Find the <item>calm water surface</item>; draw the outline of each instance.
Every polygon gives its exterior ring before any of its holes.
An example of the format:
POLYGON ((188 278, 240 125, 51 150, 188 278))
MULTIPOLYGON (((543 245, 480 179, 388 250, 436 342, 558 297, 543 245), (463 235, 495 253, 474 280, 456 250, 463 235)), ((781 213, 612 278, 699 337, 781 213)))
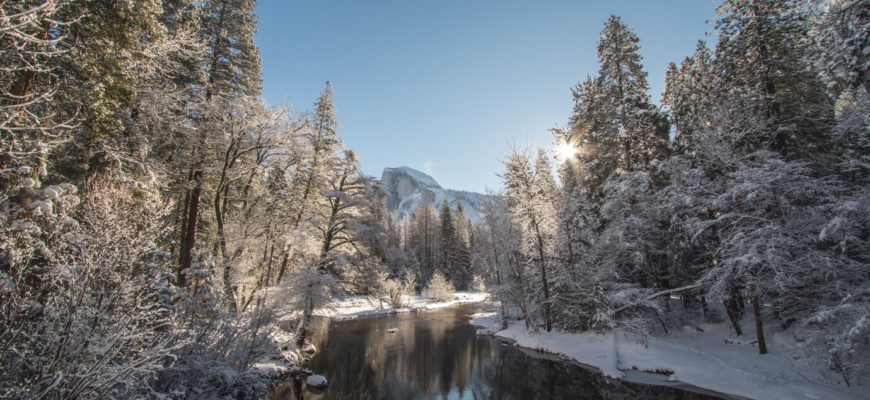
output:
POLYGON ((471 314, 479 310, 477 305, 464 305, 433 311, 361 318, 334 323, 324 319, 315 326, 312 341, 319 351, 305 367, 327 378, 329 385, 325 390, 307 388, 303 382, 289 378, 268 395, 269 400, 298 399, 551 399, 717 399, 709 395, 680 390, 673 388, 608 381, 597 372, 547 356, 513 347, 491 337, 476 335, 476 327, 467 324, 471 314), (397 333, 387 333, 389 328, 399 328, 397 333))

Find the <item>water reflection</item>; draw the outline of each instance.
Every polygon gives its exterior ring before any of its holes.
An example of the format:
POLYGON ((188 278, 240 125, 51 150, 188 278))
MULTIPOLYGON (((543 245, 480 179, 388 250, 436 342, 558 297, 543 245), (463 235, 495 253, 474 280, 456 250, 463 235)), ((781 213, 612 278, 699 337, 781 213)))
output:
POLYGON ((435 311, 364 318, 336 323, 321 320, 315 328, 312 341, 320 350, 306 367, 327 377, 329 385, 325 390, 308 390, 303 383, 289 379, 269 395, 270 400, 289 399, 570 399, 710 399, 715 397, 663 387, 608 382, 596 372, 588 371, 578 366, 526 352, 490 338, 475 336, 476 328, 467 324, 468 315, 475 310, 473 304, 435 311), (397 333, 386 332, 390 328, 399 328, 397 333))

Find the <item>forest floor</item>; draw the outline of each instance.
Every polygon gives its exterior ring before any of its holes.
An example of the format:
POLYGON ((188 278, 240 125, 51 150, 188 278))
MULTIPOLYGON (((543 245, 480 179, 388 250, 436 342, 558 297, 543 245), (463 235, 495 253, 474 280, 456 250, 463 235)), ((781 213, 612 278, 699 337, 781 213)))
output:
POLYGON ((463 292, 456 292, 453 300, 443 301, 427 298, 421 295, 405 296, 405 307, 395 308, 385 299, 377 296, 349 296, 335 301, 328 307, 316 310, 314 314, 340 320, 366 316, 370 316, 404 312, 410 312, 448 307, 459 304, 481 302, 488 299, 489 293, 463 292))
POLYGON ((700 324, 697 328, 685 326, 681 331, 660 337, 642 336, 622 332, 569 334, 552 332, 529 333, 523 321, 511 322, 506 329, 494 332, 493 327, 498 328, 496 313, 475 314, 471 324, 487 328, 479 333, 490 333, 515 342, 517 346, 558 354, 564 359, 596 367, 609 378, 647 384, 671 386, 684 384, 724 394, 759 400, 811 399, 870 399, 870 389, 858 386, 847 387, 840 376, 822 370, 825 364, 821 361, 798 357, 791 335, 778 328, 765 328, 769 353, 761 356, 753 342, 755 338, 754 323, 748 318, 741 322, 746 334, 737 338, 728 324, 700 324))

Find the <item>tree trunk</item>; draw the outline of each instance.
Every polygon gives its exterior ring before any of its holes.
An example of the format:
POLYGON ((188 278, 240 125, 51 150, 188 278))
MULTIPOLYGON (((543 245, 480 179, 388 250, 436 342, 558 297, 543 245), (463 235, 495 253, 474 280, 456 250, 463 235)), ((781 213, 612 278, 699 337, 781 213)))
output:
MULTIPOLYGON (((8 105, 14 106, 23 104, 28 102, 27 97, 33 93, 34 83, 37 74, 36 70, 27 69, 19 72, 19 77, 10 88, 10 94, 13 96, 10 100, 8 105)), ((51 27, 51 23, 47 20, 42 20, 42 29, 37 39, 44 41, 49 38, 51 27)), ((25 110, 21 110, 21 114, 22 116, 25 110)))
POLYGON ((310 297, 310 292, 313 288, 309 282, 309 296, 306 300, 306 305, 303 311, 303 315, 299 325, 297 329, 296 338, 296 343, 299 348, 303 346, 306 338, 307 332, 313 312, 314 305, 313 301, 310 297))
POLYGON ((182 246, 181 262, 179 268, 179 277, 182 287, 184 283, 184 271, 191 267, 193 258, 192 252, 195 243, 197 227, 198 215, 201 193, 201 186, 202 170, 196 170, 193 174, 194 189, 190 192, 188 211, 185 226, 186 224, 185 237, 182 246))
POLYGON ((286 268, 289 262, 290 254, 290 249, 287 249, 285 252, 284 258, 283 258, 281 266, 278 273, 276 281, 276 285, 281 283, 282 280, 286 272, 286 268))
POLYGON ((570 229, 567 219, 565 222, 566 236, 568 239, 566 241, 568 253, 568 262, 571 268, 571 273, 573 281, 577 282, 577 278, 575 270, 574 263, 573 249, 571 244, 570 229))
POLYGON ((740 290, 735 289, 732 295, 735 302, 735 309, 737 312, 737 318, 740 319, 745 311, 745 306, 746 302, 744 297, 740 290))
POLYGON ((549 293, 548 282, 546 272, 546 266, 543 249, 543 240, 537 223, 534 224, 538 245, 538 251, 540 259, 540 263, 543 289, 544 293, 545 307, 545 324, 547 332, 550 332, 552 328, 551 321, 551 309, 549 299, 549 293))
MULTIPOLYGON (((179 241, 174 243, 173 244, 170 254, 179 254, 179 268, 176 275, 177 285, 182 288, 186 286, 186 278, 182 272, 183 259, 185 254, 184 241, 186 237, 187 222, 189 210, 190 198, 191 193, 190 189, 185 189, 185 198, 183 204, 180 208, 177 218, 178 220, 176 224, 179 228, 178 235, 179 241), (179 253, 174 252, 176 244, 180 244, 179 253)), ((188 176, 188 184, 193 180, 193 170, 191 169, 188 176)))
POLYGON ((237 301, 236 297, 235 288, 231 283, 231 269, 225 265, 223 274, 224 288, 227 303, 231 312, 237 311, 237 301))
MULTIPOLYGON (((275 245, 273 243, 270 250, 266 273, 260 284, 261 288, 264 287, 269 287, 269 284, 271 275, 273 259, 275 245)), ((265 254, 265 249, 264 252, 265 254)))
POLYGON ((709 311, 708 304, 707 304, 705 296, 700 296, 699 303, 700 301, 705 322, 710 322, 709 315, 709 311))
POLYGON ((738 337, 742 335, 742 329, 740 328, 738 316, 736 301, 733 292, 730 297, 725 301, 723 303, 725 307, 726 313, 738 337))
POLYGON ((220 189, 216 191, 213 205, 215 214, 217 229, 217 233, 218 239, 214 250, 217 252, 218 250, 225 261, 227 258, 227 253, 224 224, 224 218, 221 199, 222 194, 220 189))
POLYGON ((756 328, 759 353, 763 355, 767 353, 766 343, 764 338, 763 329, 763 324, 760 309, 759 299, 756 293, 755 294, 753 290, 753 294, 751 299, 756 328))

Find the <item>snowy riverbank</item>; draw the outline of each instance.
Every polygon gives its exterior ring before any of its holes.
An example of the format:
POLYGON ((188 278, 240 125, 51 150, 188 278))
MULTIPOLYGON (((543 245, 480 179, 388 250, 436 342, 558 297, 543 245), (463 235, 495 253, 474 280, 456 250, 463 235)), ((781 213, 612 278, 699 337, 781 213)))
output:
POLYGON ((442 301, 426 298, 420 295, 404 298, 406 307, 395 308, 387 301, 375 296, 350 296, 335 301, 328 307, 315 311, 315 315, 323 316, 341 320, 365 316, 371 316, 404 312, 410 312, 437 309, 460 304, 481 302, 488 299, 489 293, 463 292, 457 292, 454 299, 449 301, 442 301))
MULTIPOLYGON (((663 338, 643 337, 622 333, 597 334, 593 333, 569 334, 552 332, 528 333, 524 322, 512 322, 507 329, 496 332, 496 336, 512 340, 522 347, 558 354, 565 358, 598 368, 602 373, 610 378, 648 384, 672 385, 677 382, 720 393, 760 400, 813 399, 866 399, 870 398, 866 387, 848 387, 841 383, 820 383, 825 379, 836 379, 834 375, 823 376, 820 370, 822 365, 804 360, 794 360, 788 335, 775 331, 768 339, 769 354, 759 355, 756 347, 751 344, 754 330, 738 339, 731 336, 727 324, 702 324, 703 333, 691 327, 663 338), (635 371, 666 373, 667 375, 642 374, 635 371)), ((470 323, 487 328, 493 327, 497 322, 495 313, 476 314, 470 323)), ((483 333, 492 332, 484 328, 483 333)))

